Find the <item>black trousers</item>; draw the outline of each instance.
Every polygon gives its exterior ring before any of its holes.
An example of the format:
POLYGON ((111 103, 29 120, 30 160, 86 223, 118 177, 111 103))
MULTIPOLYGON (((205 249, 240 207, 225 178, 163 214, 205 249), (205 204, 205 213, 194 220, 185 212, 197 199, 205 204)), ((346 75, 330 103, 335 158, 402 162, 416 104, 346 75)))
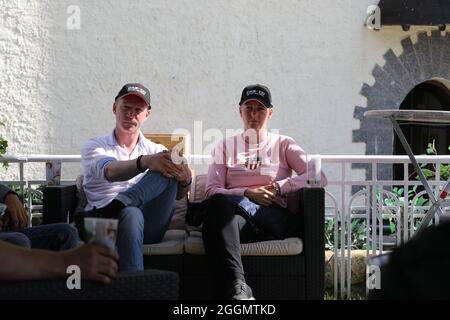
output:
POLYGON ((245 282, 244 270, 240 250, 240 244, 267 240, 282 239, 292 236, 300 236, 301 228, 299 216, 290 212, 288 209, 277 206, 266 207, 253 204, 245 197, 216 194, 205 201, 207 201, 202 233, 210 273, 213 292, 216 298, 222 299, 226 298, 228 288, 237 278, 245 282), (247 213, 253 209, 253 215, 247 213))

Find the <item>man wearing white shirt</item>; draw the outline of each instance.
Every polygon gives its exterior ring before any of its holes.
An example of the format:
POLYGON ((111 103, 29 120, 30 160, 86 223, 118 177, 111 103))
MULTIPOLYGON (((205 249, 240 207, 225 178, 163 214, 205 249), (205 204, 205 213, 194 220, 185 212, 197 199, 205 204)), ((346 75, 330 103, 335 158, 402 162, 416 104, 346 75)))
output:
POLYGON ((117 241, 117 247, 119 255, 119 271, 134 271, 143 270, 142 245, 161 241, 171 219, 176 198, 181 198, 186 192, 192 180, 190 171, 187 164, 179 162, 182 158, 174 159, 171 153, 162 145, 156 144, 145 138, 140 129, 143 124, 151 115, 150 91, 142 85, 137 83, 130 83, 123 86, 116 97, 112 110, 116 118, 116 126, 110 134, 88 140, 81 149, 83 163, 84 177, 83 186, 88 202, 84 215, 108 218, 119 218, 117 241))

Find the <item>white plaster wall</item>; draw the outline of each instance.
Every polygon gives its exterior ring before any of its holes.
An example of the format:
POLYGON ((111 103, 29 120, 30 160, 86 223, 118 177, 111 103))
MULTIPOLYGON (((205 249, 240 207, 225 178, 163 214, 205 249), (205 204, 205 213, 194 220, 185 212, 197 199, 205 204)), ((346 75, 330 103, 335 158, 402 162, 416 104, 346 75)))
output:
MULTIPOLYGON (((369 31, 363 25, 367 6, 378 2, 374 0, 250 0, 246 1, 232 0, 136 0, 130 1, 92 0, 0 0, 0 120, 6 124, 0 133, 9 140, 11 153, 26 153, 77 154, 84 141, 90 137, 104 134, 113 130, 114 120, 111 109, 114 96, 125 82, 142 82, 150 88, 153 102, 152 117, 145 125, 144 131, 170 132, 178 128, 187 128, 194 137, 194 121, 203 121, 202 128, 236 129, 241 126, 237 106, 242 88, 247 84, 259 82, 271 87, 275 109, 271 127, 295 138, 307 151, 324 154, 365 154, 365 145, 352 142, 352 130, 359 128, 359 121, 352 117, 355 105, 365 106, 365 98, 358 94, 363 83, 372 83, 371 71, 375 63, 384 64, 382 56, 390 47, 400 54, 400 40, 418 31, 403 32, 400 28, 386 28, 379 32, 369 31), (78 5, 81 11, 80 30, 67 30, 68 5, 78 5)), ((192 141, 192 152, 198 152, 211 141, 192 141)))

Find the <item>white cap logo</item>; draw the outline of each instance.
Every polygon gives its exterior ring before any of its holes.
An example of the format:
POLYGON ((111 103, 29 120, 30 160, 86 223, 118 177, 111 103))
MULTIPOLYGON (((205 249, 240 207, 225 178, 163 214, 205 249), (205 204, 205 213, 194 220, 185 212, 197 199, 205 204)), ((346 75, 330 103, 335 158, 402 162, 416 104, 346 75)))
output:
POLYGON ((263 97, 265 96, 265 92, 258 90, 250 90, 248 91, 247 92, 247 96, 254 95, 259 95, 263 97))
POLYGON ((133 91, 139 92, 140 93, 145 96, 146 95, 146 91, 144 89, 137 87, 128 87, 128 91, 127 89, 128 92, 133 91))

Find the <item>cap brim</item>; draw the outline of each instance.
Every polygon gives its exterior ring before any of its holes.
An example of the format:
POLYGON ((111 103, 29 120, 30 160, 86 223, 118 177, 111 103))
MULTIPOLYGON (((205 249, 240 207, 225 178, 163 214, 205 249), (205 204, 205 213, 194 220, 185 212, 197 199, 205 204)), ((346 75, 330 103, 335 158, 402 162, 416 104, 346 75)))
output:
POLYGON ((119 97, 118 98, 118 99, 126 97, 132 95, 134 95, 140 98, 146 103, 148 107, 152 107, 151 106, 146 100, 144 96, 140 93, 136 91, 132 91, 132 92, 127 93, 119 97))
POLYGON ((266 103, 264 101, 257 98, 251 98, 249 99, 248 99, 240 103, 240 105, 242 105, 249 101, 256 101, 260 103, 267 108, 269 108, 273 106, 269 104, 270 105, 266 105, 266 103))

